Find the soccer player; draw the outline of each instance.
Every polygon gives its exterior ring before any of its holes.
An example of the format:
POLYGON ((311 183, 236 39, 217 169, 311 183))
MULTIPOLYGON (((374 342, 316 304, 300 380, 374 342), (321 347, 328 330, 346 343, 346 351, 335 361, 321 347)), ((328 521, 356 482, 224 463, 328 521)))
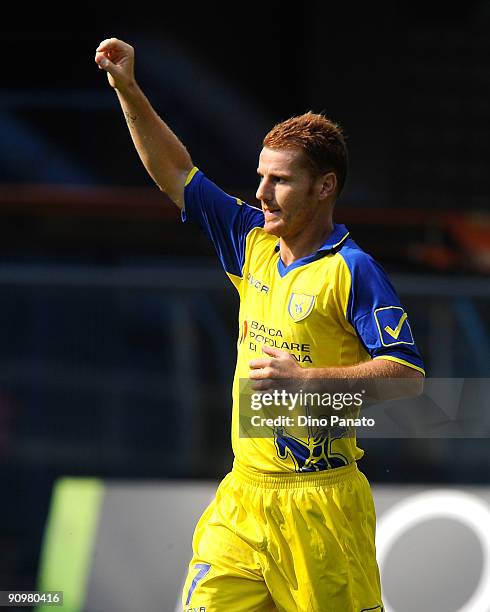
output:
POLYGON ((232 471, 222 480, 214 499, 197 524, 193 541, 193 555, 182 597, 183 610, 215 612, 299 611, 344 612, 379 611, 383 609, 375 548, 375 512, 369 484, 356 465, 363 453, 353 437, 317 435, 304 440, 277 426, 269 438, 240 437, 238 407, 241 378, 251 380, 255 388, 265 388, 277 379, 311 380, 377 378, 412 378, 420 386, 424 372, 405 311, 383 269, 351 239, 346 228, 333 222, 333 206, 344 185, 347 168, 347 152, 341 128, 324 116, 309 112, 276 125, 265 137, 258 161, 259 184, 256 195, 261 204, 261 211, 225 193, 195 167, 187 150, 152 107, 134 79, 134 48, 119 39, 105 39, 96 50, 95 60, 115 89, 135 146, 150 176, 182 211, 182 220, 198 222, 212 241, 224 268, 240 296, 238 355, 233 390, 232 442, 235 457, 232 471))

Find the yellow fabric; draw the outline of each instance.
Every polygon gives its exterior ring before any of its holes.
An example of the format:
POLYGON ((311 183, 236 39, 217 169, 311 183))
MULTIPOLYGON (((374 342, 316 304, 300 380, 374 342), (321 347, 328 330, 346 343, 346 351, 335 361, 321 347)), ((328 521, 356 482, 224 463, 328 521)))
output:
POLYGON ((368 482, 355 463, 340 468, 309 474, 291 474, 269 475, 250 472, 236 461, 233 470, 220 484, 215 499, 203 514, 196 528, 193 543, 193 555, 183 593, 182 603, 184 611, 226 612, 263 612, 268 610, 282 612, 354 612, 382 610, 379 575, 374 550, 375 512, 368 482), (200 580, 195 580, 199 567, 206 567, 205 575, 200 580))
POLYGON ((184 186, 187 186, 192 180, 192 179, 197 172, 198 172, 198 168, 197 167, 193 167, 187 176, 184 186))
MULTIPOLYGON (((240 436, 239 421, 240 386, 249 376, 249 361, 267 356, 262 353, 262 344, 291 353, 302 367, 350 366, 370 359, 354 329, 347 320, 346 313, 351 285, 351 274, 341 254, 328 254, 317 260, 290 270, 283 278, 278 271, 279 252, 270 257, 278 238, 256 227, 247 237, 244 268, 242 278, 229 275, 240 296, 238 355, 233 388, 232 442, 234 457, 248 469, 263 473, 298 471, 298 466, 290 453, 285 460, 278 456, 272 431, 269 437, 255 438, 240 436)), ((328 448, 328 454, 344 464, 357 460, 364 454, 357 446, 355 436, 333 439, 328 448)))

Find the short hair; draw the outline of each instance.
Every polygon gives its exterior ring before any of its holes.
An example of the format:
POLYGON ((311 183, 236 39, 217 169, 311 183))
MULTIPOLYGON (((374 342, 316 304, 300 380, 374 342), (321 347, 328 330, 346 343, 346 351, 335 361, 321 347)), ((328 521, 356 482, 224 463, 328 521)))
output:
POLYGON ((344 185, 348 167, 348 153, 342 128, 324 115, 309 111, 303 115, 295 116, 275 125, 267 134, 263 141, 263 146, 272 149, 300 149, 305 153, 308 165, 314 176, 324 174, 329 171, 335 172, 337 179, 337 195, 339 195, 344 185))

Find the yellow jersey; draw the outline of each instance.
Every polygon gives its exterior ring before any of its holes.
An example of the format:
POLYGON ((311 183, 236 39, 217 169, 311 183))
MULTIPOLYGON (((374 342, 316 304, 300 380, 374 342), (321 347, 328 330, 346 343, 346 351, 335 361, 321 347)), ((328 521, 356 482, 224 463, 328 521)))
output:
POLYGON ((299 472, 314 472, 344 466, 362 457, 363 452, 357 445, 355 436, 345 436, 322 430, 312 430, 307 438, 295 436, 284 427, 272 427, 270 437, 253 437, 241 435, 239 411, 242 383, 249 378, 249 361, 263 356, 261 349, 263 344, 289 352, 303 368, 351 366, 372 359, 386 359, 401 363, 424 373, 422 360, 415 344, 407 316, 393 287, 382 267, 352 240, 346 227, 335 223, 333 232, 316 252, 285 266, 280 257, 278 238, 263 231, 264 217, 262 211, 226 194, 195 167, 187 178, 182 219, 196 221, 213 242, 224 269, 240 296, 239 325, 237 348, 237 362, 233 386, 232 443, 235 460, 246 469, 262 473, 299 472))

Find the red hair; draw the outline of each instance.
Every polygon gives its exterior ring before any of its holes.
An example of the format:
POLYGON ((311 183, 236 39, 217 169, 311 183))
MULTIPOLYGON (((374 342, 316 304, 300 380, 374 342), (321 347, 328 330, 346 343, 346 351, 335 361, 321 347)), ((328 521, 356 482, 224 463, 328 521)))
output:
POLYGON ((317 114, 310 111, 302 115, 290 118, 274 126, 265 137, 262 146, 273 149, 300 149, 304 152, 309 167, 314 176, 324 174, 329 171, 333 171, 337 178, 337 196, 341 192, 346 179, 348 164, 348 154, 344 135, 340 126, 321 114, 317 114))

